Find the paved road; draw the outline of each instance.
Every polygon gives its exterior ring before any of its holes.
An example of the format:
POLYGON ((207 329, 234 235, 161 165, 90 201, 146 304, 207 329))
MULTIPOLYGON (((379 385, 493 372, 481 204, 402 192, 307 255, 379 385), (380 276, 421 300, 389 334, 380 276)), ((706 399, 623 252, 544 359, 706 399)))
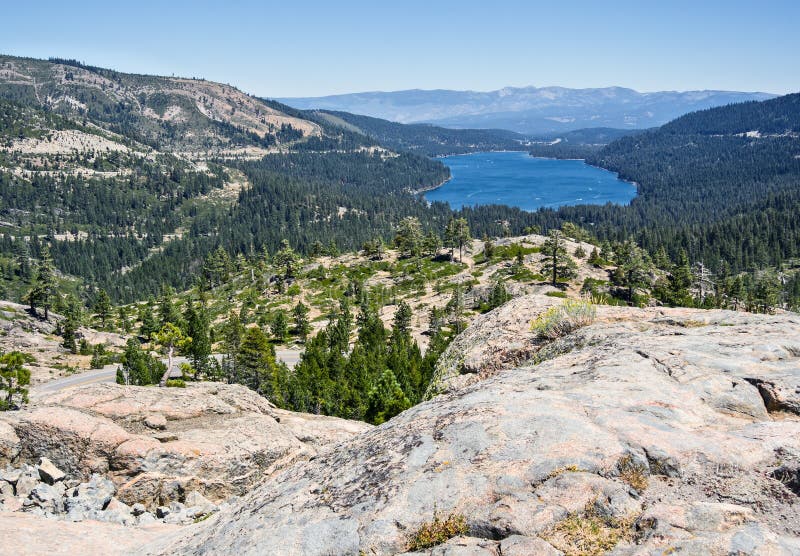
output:
MULTIPOLYGON (((54 393, 67 388, 91 384, 100 383, 115 382, 118 364, 108 365, 100 369, 91 370, 54 380, 31 388, 31 395, 40 395, 54 393)), ((278 360, 282 361, 292 368, 296 365, 300 358, 301 351, 293 349, 285 349, 281 350, 276 350, 276 356, 278 360)), ((175 365, 188 361, 181 357, 177 357, 173 360, 175 365)), ((214 356, 221 360, 221 355, 215 354, 214 356)))

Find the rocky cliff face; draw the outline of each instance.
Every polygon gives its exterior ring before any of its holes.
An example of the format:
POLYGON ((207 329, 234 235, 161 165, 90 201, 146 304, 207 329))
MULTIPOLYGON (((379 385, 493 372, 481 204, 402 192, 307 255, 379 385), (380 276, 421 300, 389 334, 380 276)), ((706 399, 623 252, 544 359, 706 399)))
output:
POLYGON ((545 304, 539 297, 522 297, 477 322, 452 345, 439 370, 436 397, 309 460, 297 463, 274 475, 231 508, 173 538, 149 545, 149 554, 393 554, 411 550, 414 533, 437 516, 463 518, 469 531, 431 550, 436 554, 591 554, 613 549, 615 554, 800 554, 800 339, 800 318, 796 315, 761 316, 719 311, 598 308, 597 322, 547 345, 528 332, 530 322, 545 304))

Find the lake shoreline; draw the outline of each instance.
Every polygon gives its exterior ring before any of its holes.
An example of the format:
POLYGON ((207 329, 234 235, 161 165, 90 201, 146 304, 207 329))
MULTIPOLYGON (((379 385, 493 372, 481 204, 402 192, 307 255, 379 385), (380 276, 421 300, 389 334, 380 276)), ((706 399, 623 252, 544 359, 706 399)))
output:
POLYGON ((410 192, 415 195, 421 195, 427 192, 433 191, 440 188, 453 179, 451 176, 440 183, 436 185, 425 187, 418 189, 411 189, 410 192))
MULTIPOLYGON (((531 158, 545 160, 558 160, 581 161, 588 166, 609 172, 614 173, 619 181, 627 183, 632 185, 636 187, 637 191, 636 197, 639 195, 639 186, 638 182, 621 178, 618 172, 596 165, 586 162, 586 158, 567 158, 549 157, 545 157, 530 155, 531 158)), ((505 151, 508 152, 517 152, 515 151, 505 151)))
POLYGON ((451 170, 451 177, 436 185, 415 190, 427 203, 446 202, 455 210, 467 207, 502 205, 514 207, 526 212, 533 212, 545 208, 556 210, 566 206, 591 205, 600 206, 610 203, 626 207, 638 194, 638 183, 621 179, 616 172, 591 164, 580 158, 563 159, 533 156, 528 151, 505 150, 458 154, 440 158, 451 170))
POLYGON ((444 154, 436 155, 431 158, 436 159, 448 158, 458 156, 469 156, 478 154, 495 153, 527 153, 530 151, 524 150, 487 150, 483 151, 477 151, 462 153, 444 154))

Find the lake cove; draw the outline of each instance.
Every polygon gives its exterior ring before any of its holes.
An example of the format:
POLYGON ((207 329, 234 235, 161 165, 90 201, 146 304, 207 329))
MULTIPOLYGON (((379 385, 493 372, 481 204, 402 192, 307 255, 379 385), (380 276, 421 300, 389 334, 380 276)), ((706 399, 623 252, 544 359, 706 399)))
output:
POLYGON ((569 205, 614 203, 626 205, 636 196, 636 185, 620 180, 614 173, 588 165, 580 160, 559 160, 535 158, 524 152, 485 152, 472 154, 445 157, 440 160, 451 169, 452 178, 440 187, 424 193, 426 200, 447 202, 454 210, 466 206, 502 204, 532 211, 542 207, 554 208, 569 205))

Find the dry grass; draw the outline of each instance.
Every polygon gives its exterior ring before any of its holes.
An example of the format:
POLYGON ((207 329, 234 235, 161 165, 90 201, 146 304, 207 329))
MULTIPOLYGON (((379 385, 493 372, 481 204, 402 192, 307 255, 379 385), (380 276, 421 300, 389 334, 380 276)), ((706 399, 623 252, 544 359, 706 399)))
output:
POLYGON ((549 473, 546 480, 556 477, 568 472, 575 473, 585 471, 579 468, 575 465, 568 465, 570 466, 560 467, 553 470, 549 473))
POLYGON ((596 309, 591 302, 580 300, 567 300, 562 304, 551 308, 541 314, 531 324, 531 330, 541 338, 549 340, 555 340, 564 336, 577 329, 592 323, 596 316, 596 309))
POLYGON ((409 551, 415 551, 429 548, 441 544, 454 537, 467 534, 469 530, 467 525, 465 515, 452 513, 443 519, 439 513, 435 509, 432 521, 422 523, 418 529, 413 533, 409 539, 407 547, 409 551))
POLYGON ((640 493, 648 487, 648 478, 647 469, 644 465, 633 460, 632 456, 625 454, 618 462, 619 477, 624 482, 640 493))
POLYGON ((548 530, 541 534, 541 537, 567 556, 600 556, 614 549, 620 542, 631 540, 634 534, 633 525, 637 517, 633 516, 621 519, 601 516, 595 511, 592 502, 586 506, 583 512, 572 514, 548 530))

